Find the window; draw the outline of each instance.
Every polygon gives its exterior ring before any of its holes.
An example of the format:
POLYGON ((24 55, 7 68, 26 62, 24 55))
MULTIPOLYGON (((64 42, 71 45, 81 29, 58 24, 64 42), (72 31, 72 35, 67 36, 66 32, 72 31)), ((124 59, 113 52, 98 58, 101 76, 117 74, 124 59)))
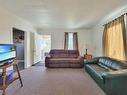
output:
POLYGON ((77 32, 65 32, 65 38, 64 49, 71 50, 78 50, 78 43, 77 32))

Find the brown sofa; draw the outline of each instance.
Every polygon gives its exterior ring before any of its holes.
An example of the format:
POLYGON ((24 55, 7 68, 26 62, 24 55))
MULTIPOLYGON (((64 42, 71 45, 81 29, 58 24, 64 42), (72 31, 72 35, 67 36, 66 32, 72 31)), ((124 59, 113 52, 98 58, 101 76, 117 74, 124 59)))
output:
POLYGON ((46 57, 45 60, 45 66, 49 68, 52 67, 52 68, 63 67, 78 68, 84 67, 83 66, 83 61, 84 61, 83 57, 79 56, 79 51, 77 50, 51 50, 49 54, 50 55, 46 57))

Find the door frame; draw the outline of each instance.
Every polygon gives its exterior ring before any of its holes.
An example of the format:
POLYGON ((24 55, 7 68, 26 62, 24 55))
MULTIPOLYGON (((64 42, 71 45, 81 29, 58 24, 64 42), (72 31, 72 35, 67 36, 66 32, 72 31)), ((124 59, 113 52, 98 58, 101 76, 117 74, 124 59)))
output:
POLYGON ((34 32, 30 32, 30 64, 32 65, 36 64, 34 63, 35 53, 35 33, 34 32))
POLYGON ((30 60, 31 60, 30 57, 30 31, 27 31, 27 30, 15 27, 12 27, 10 31, 11 31, 10 34, 11 35, 10 39, 10 43, 14 44, 13 43, 13 28, 14 28, 24 31, 24 37, 25 35, 24 40, 24 50, 25 54, 24 52, 25 56, 24 61, 25 61, 24 66, 25 64, 25 68, 27 68, 31 67, 30 60))
POLYGON ((26 36, 25 38, 26 32, 20 29, 13 27, 12 30, 12 43, 15 44, 13 40, 14 40, 14 36, 13 38, 14 34, 14 29, 18 31, 20 31, 24 33, 24 46, 23 44, 24 52, 23 50, 24 54, 23 56, 24 58, 24 68, 23 66, 24 70, 26 68, 25 63, 26 58, 25 57, 25 48, 26 36))

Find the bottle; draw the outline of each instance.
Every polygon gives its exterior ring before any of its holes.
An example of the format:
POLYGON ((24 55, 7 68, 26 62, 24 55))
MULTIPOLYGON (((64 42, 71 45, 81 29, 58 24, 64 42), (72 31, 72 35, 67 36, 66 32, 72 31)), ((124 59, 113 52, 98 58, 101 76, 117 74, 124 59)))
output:
POLYGON ((87 48, 86 50, 86 56, 87 54, 87 48))

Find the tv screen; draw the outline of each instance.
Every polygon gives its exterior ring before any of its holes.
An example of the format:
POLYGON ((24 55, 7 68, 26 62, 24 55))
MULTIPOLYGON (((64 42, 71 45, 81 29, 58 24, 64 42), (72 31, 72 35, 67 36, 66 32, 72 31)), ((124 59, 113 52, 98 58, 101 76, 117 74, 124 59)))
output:
POLYGON ((16 56, 16 46, 15 45, 7 44, 0 44, 0 62, 3 61, 13 58, 17 57, 16 56))

